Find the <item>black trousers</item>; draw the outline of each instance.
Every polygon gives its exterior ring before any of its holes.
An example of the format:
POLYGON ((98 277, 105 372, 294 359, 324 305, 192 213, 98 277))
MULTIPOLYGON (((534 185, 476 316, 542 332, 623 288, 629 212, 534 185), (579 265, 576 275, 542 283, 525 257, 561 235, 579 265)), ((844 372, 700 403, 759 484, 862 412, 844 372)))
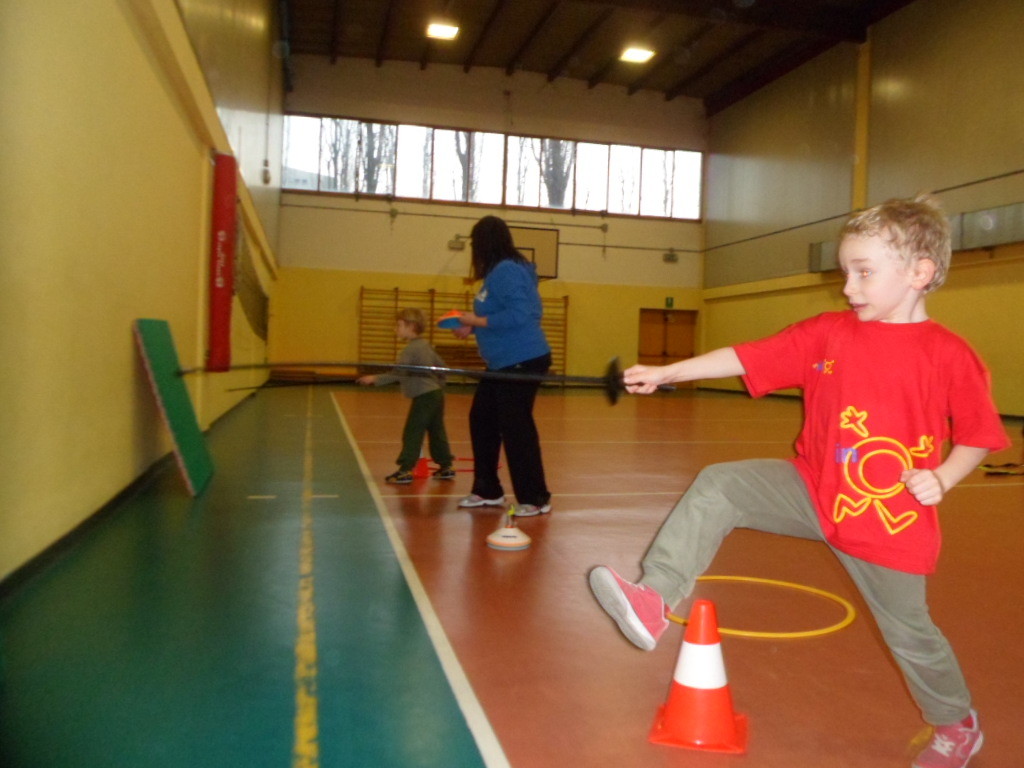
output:
MULTIPOLYGON (((470 429, 474 460, 474 481, 472 492, 484 498, 493 499, 502 496, 504 492, 498 476, 499 455, 503 445, 517 503, 541 506, 548 502, 551 495, 547 489, 538 432, 533 417, 533 406, 540 383, 490 379, 484 378, 477 385, 470 412, 470 429)), ((500 370, 505 372, 546 374, 551 364, 551 355, 547 354, 500 370)))

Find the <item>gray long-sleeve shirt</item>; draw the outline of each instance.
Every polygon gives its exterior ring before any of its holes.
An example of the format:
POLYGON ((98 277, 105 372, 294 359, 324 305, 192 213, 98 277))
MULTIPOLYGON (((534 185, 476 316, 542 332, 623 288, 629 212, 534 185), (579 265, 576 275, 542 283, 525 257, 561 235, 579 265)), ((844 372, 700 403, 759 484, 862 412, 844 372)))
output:
MULTIPOLYGON (((402 394, 409 399, 444 386, 445 378, 443 374, 429 371, 408 371, 394 370, 377 376, 374 384, 378 386, 400 383, 402 394)), ((445 366, 444 360, 440 357, 427 340, 422 338, 414 338, 400 352, 397 363, 401 365, 436 366, 445 366)))

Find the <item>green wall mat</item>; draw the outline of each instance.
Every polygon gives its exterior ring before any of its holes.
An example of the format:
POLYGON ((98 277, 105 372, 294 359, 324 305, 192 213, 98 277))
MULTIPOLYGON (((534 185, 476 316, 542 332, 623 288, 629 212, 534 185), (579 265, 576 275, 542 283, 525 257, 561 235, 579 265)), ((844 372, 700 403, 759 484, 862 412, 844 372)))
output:
POLYGON ((168 321, 153 319, 137 319, 134 324, 135 337, 147 371, 150 383, 165 422, 172 435, 177 463, 190 494, 196 496, 202 492, 212 476, 214 467, 180 371, 179 363, 168 321))

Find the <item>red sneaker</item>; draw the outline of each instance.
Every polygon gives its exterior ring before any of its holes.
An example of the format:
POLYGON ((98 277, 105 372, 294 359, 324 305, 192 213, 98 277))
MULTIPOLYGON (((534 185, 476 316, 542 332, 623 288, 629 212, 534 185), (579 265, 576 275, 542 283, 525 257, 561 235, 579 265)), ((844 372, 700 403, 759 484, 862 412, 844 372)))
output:
POLYGON ((604 566, 597 566, 590 572, 589 579, 591 590, 601 606, 618 625, 623 634, 634 644, 644 650, 652 650, 668 625, 664 600, 656 591, 645 585, 634 584, 624 580, 611 569, 604 566))
POLYGON ((983 737, 976 712, 972 709, 970 715, 959 723, 935 727, 931 740, 924 750, 915 758, 912 768, 963 768, 968 765, 970 758, 982 749, 983 737))

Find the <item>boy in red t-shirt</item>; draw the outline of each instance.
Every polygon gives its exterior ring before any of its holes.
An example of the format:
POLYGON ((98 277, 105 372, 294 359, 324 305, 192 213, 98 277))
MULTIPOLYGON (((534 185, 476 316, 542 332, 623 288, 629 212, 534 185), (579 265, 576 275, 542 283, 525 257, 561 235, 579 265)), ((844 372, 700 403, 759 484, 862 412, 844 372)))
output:
POLYGON ((628 391, 648 395, 661 384, 741 375, 752 397, 795 386, 802 389, 806 414, 793 460, 750 460, 707 466, 669 515, 643 559, 643 577, 634 585, 603 565, 592 569, 588 580, 598 601, 632 643, 650 651, 667 626, 666 611, 691 595, 697 579, 710 564, 724 536, 737 527, 825 541, 852 578, 867 603, 924 719, 934 727, 933 738, 912 764, 914 768, 962 768, 982 746, 982 735, 966 684, 951 647, 929 616, 924 582, 936 565, 941 539, 935 505, 990 453, 1010 445, 990 396, 987 370, 964 340, 927 318, 924 296, 944 282, 951 256, 949 224, 932 198, 925 196, 912 200, 892 200, 853 216, 842 229, 839 255, 850 311, 826 313, 798 323, 769 338, 717 350, 663 367, 634 366, 623 373, 628 391), (952 447, 943 458, 942 445, 948 439, 952 447))

